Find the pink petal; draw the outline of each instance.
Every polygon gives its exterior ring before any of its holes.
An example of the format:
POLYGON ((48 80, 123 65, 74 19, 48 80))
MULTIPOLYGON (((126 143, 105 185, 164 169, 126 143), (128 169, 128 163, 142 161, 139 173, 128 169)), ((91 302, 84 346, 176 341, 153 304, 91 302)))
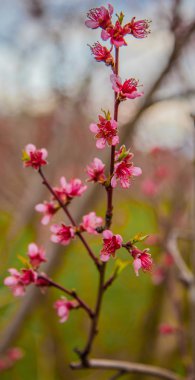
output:
POLYGON ((95 29, 99 27, 99 23, 95 21, 91 20, 86 20, 85 23, 85 25, 89 28, 95 29))
POLYGON ((35 210, 42 213, 43 212, 45 212, 47 208, 46 205, 42 204, 38 204, 35 206, 35 210))
POLYGON ((119 136, 114 136, 112 139, 112 145, 114 146, 118 144, 119 142, 119 136))
POLYGON ((68 184, 65 177, 61 177, 60 179, 60 183, 63 188, 65 188, 67 185, 68 184))
POLYGON ((112 15, 114 11, 114 7, 110 4, 108 4, 108 8, 110 16, 112 16, 112 15))
POLYGON ((98 124, 92 123, 91 123, 89 127, 90 131, 94 133, 98 133, 99 129, 97 125, 98 124))
POLYGON ((134 260, 133 263, 134 270, 136 274, 136 276, 139 276, 139 272, 138 272, 142 265, 141 264, 141 260, 138 258, 134 260))
POLYGON ((25 148, 26 153, 29 155, 30 155, 30 152, 35 152, 36 150, 36 149, 35 145, 31 144, 28 144, 25 148))
POLYGON ((22 286, 19 286, 15 287, 13 290, 12 288, 14 296, 18 297, 26 295, 25 294, 25 288, 22 286))
POLYGON ((123 240, 121 236, 122 235, 117 234, 116 236, 117 242, 118 244, 122 245, 123 240))
POLYGON ((144 95, 144 92, 139 92, 135 91, 131 93, 124 93, 125 96, 130 99, 134 99, 138 97, 140 97, 144 95))
POLYGON ((20 277, 20 275, 19 271, 14 268, 11 268, 7 271, 13 276, 20 277))
POLYGON ((132 167, 132 175, 136 176, 140 176, 142 173, 142 169, 138 167, 132 167))
POLYGON ((100 255, 100 259, 104 262, 106 262, 110 259, 110 255, 101 253, 100 255))
POLYGON ((117 185, 117 183, 116 176, 114 175, 111 180, 111 185, 114 189, 117 185))
POLYGON ((96 147, 99 149, 103 149, 106 145, 106 140, 103 138, 101 138, 97 140, 96 143, 96 147))
POLYGON ((106 39, 107 41, 110 36, 109 33, 105 30, 102 30, 101 32, 101 36, 102 40, 106 41, 106 39))
POLYGON ((44 148, 43 147, 40 151, 42 152, 42 158, 45 159, 46 159, 48 155, 48 151, 44 148))
POLYGON ((41 223, 44 225, 46 225, 50 222, 51 218, 51 215, 46 215, 41 219, 41 223))
POLYGON ((18 281, 15 277, 9 276, 5 278, 4 281, 4 285, 8 286, 12 286, 17 285, 18 281))
POLYGON ((113 129, 117 129, 118 125, 117 121, 113 119, 112 118, 111 123, 113 129))
POLYGON ((38 248, 36 244, 34 243, 32 243, 28 245, 28 254, 31 255, 37 254, 38 250, 38 248))
POLYGON ((55 235, 51 235, 50 240, 55 243, 58 243, 59 241, 59 237, 55 235))
POLYGON ((60 225, 54 224, 50 227, 50 231, 53 233, 57 233, 58 232, 60 227, 58 226, 60 225))
POLYGON ((101 170, 104 169, 105 165, 106 164, 102 164, 104 163, 98 158, 94 158, 94 165, 96 166, 97 170, 101 170))
POLYGON ((130 183, 129 179, 120 178, 120 183, 123 188, 125 188, 125 189, 130 187, 130 183))
POLYGON ((104 230, 106 231, 103 231, 103 236, 105 239, 109 239, 113 237, 113 235, 112 231, 108 230, 104 230))

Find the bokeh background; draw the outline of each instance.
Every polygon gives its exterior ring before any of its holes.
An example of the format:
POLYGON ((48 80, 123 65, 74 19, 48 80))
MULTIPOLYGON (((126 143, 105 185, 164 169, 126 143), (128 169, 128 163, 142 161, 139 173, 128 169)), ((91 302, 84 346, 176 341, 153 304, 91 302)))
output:
MULTIPOLYGON (((80 311, 72 312, 67 324, 60 325, 52 304, 60 296, 59 291, 50 289, 43 297, 38 290, 30 289, 24 299, 14 299, 10 292, 3 284, 8 268, 21 266, 18 255, 25 256, 28 244, 33 241, 47 248, 48 262, 45 270, 57 281, 67 287, 76 288, 86 301, 93 306, 97 284, 97 273, 78 240, 65 249, 49 243, 49 228, 42 226, 34 206, 50 197, 35 171, 22 169, 21 152, 26 144, 32 143, 39 147, 46 147, 49 152, 49 164, 45 171, 52 185, 58 185, 60 176, 86 178, 85 167, 97 155, 107 162, 107 153, 96 151, 93 137, 88 128, 89 123, 96 120, 101 108, 113 110, 113 96, 109 78, 109 69, 94 60, 87 45, 99 40, 99 31, 86 29, 84 22, 89 8, 107 4, 97 0, 9 0, 0 2, 0 176, 2 181, 0 188, 0 223, 1 231, 0 252, 1 256, 0 321, 1 336, 0 350, 5 353, 8 347, 17 346, 23 350, 25 356, 8 370, 1 373, 1 379, 55 380, 62 379, 108 379, 111 373, 93 371, 73 372, 69 369, 69 362, 76 359, 73 349, 84 345, 89 325, 84 313, 80 311)), ((121 141, 135 153, 134 164, 143 168, 143 176, 135 180, 130 190, 115 190, 113 231, 122 234, 126 241, 139 232, 151 235, 150 240, 139 247, 150 246, 155 265, 152 274, 142 273, 136 279, 132 266, 128 265, 107 293, 104 300, 100 321, 100 330, 93 349, 93 356, 143 362, 168 367, 184 375, 189 366, 191 351, 190 332, 191 315, 186 290, 178 280, 178 273, 170 257, 169 246, 170 233, 177 231, 180 249, 185 261, 190 265, 193 249, 193 205, 195 141, 193 117, 195 113, 195 68, 194 64, 195 30, 195 4, 193 0, 112 0, 116 14, 123 10, 127 22, 133 17, 151 19, 151 33, 147 39, 139 40, 128 36, 128 47, 121 48, 120 72, 123 79, 131 77, 139 78, 145 93, 144 98, 125 102, 120 106, 119 119, 121 141), (165 335, 159 333, 159 326, 163 323, 168 324, 180 332, 165 335)), ((77 221, 85 214, 94 208, 101 217, 105 215, 105 195, 102 189, 91 184, 82 199, 75 200, 70 208, 77 221)), ((88 238, 98 255, 101 245, 100 237, 88 238)), ((148 378, 128 374, 124 379, 148 378)), ((60 222, 64 216, 60 212, 54 219, 60 222)), ((108 273, 112 271, 115 262, 110 262, 108 273)), ((126 254, 121 253, 121 257, 127 258, 126 254)))

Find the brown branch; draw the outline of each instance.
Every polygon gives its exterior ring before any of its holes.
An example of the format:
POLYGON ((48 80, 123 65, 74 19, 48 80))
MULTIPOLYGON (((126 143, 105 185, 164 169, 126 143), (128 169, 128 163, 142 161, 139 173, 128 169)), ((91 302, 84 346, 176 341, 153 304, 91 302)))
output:
MULTIPOLYGON (((47 180, 45 176, 42 171, 41 166, 38 171, 43 180, 43 184, 47 187, 50 192, 54 197, 57 201, 74 227, 76 227, 76 223, 69 211, 66 205, 66 204, 63 203, 51 186, 47 180)), ((87 242, 80 232, 77 232, 77 235, 82 242, 88 252, 90 257, 91 257, 98 269, 99 270, 100 265, 99 261, 92 251, 87 242)))
POLYGON ((126 362, 124 361, 118 361, 102 359, 90 359, 87 363, 87 367, 83 366, 83 364, 78 362, 74 362, 70 365, 72 369, 76 370, 83 369, 94 369, 109 370, 107 369, 114 370, 112 369, 123 371, 126 373, 130 373, 139 374, 149 375, 152 377, 157 377, 162 379, 173 380, 182 380, 181 376, 177 376, 174 372, 158 367, 143 364, 126 362))
MULTIPOLYGON (((110 183, 110 185, 106 188, 107 192, 107 209, 105 219, 105 228, 110 228, 112 222, 113 200, 113 188, 110 183)), ((115 146, 112 146, 111 149, 110 169, 110 181, 114 171, 115 151, 115 146)), ((117 95, 118 95, 115 91, 114 96, 114 119, 117 123, 118 119, 118 114, 119 102, 117 99, 117 95)), ((119 48, 115 48, 115 62, 114 71, 115 75, 118 75, 119 71, 119 48)))
POLYGON ((79 307, 83 308, 86 311, 90 318, 92 318, 94 317, 94 313, 93 312, 90 308, 77 294, 75 290, 70 290, 66 288, 55 282, 47 277, 40 274, 38 274, 38 279, 43 279, 41 280, 47 281, 45 282, 49 284, 45 286, 52 286, 60 290, 66 294, 70 296, 76 300, 77 300, 79 307))
POLYGON ((104 279, 105 273, 106 263, 102 263, 104 264, 100 267, 99 275, 100 274, 99 282, 99 286, 98 290, 97 297, 96 305, 93 317, 89 334, 85 348, 81 351, 79 350, 75 350, 79 356, 84 366, 87 365, 88 361, 88 356, 91 350, 94 339, 98 332, 97 326, 98 324, 99 317, 102 301, 104 290, 104 279))

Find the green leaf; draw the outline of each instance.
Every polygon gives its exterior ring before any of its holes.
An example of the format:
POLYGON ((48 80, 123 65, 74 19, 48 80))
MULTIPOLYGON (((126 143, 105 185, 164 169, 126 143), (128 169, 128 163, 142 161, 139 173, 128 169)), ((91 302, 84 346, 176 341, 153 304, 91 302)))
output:
POLYGON ((26 151, 23 151, 22 154, 22 161, 28 161, 30 157, 29 156, 26 151))
POLYGON ((30 265, 28 259, 23 257, 23 256, 18 255, 17 258, 18 256, 18 258, 25 266, 30 267, 30 265))
POLYGON ((136 234, 133 238, 132 240, 131 238, 131 243, 133 244, 144 241, 149 235, 144 235, 143 233, 140 233, 136 234))
POLYGON ((116 258, 115 265, 115 271, 116 275, 120 275, 125 268, 132 263, 131 262, 130 260, 126 260, 124 261, 118 258, 117 260, 116 258))

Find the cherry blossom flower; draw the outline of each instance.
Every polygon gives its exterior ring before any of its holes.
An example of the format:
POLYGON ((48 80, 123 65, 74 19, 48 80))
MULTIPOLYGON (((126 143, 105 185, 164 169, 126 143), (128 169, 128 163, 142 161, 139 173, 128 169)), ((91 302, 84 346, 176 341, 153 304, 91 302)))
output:
POLYGON ((126 150, 125 146, 123 146, 118 150, 120 151, 116 151, 115 156, 114 174, 111 180, 111 185, 114 189, 117 185, 117 181, 119 180, 120 184, 123 188, 129 188, 131 184, 132 177, 134 176, 138 176, 142 174, 142 172, 141 168, 137 167, 134 166, 132 162, 129 161, 133 158, 133 154, 126 150))
POLYGON ((112 65, 110 66, 114 66, 114 61, 113 57, 111 53, 111 49, 107 49, 107 47, 103 46, 98 42, 97 42, 90 46, 91 51, 94 56, 95 60, 98 62, 104 62, 107 66, 112 65))
POLYGON ((67 245, 70 243, 71 239, 73 239, 75 234, 74 230, 72 226, 67 226, 62 223, 61 225, 56 224, 52 225, 50 229, 53 234, 51 236, 51 241, 55 243, 59 243, 63 245, 67 245))
POLYGON ((159 330, 160 334, 165 335, 170 335, 174 333, 178 330, 177 327, 175 327, 167 323, 164 323, 159 326, 159 330))
POLYGON ((119 138, 117 134, 117 122, 113 119, 110 118, 110 112, 106 113, 105 112, 106 118, 100 115, 97 117, 99 118, 99 122, 95 124, 96 123, 91 123, 89 129, 90 127, 91 132, 95 133, 96 135, 95 137, 97 138, 96 147, 99 149, 103 149, 106 145, 106 143, 111 146, 111 145, 114 146, 119 143, 119 138))
POLYGON ((138 248, 134 246, 131 250, 130 252, 132 256, 134 259, 133 264, 134 270, 137 277, 139 274, 139 270, 141 269, 144 271, 151 271, 152 267, 152 259, 150 254, 149 253, 149 249, 147 248, 142 251, 138 249, 138 248))
POLYGON ((147 19, 135 21, 136 17, 133 17, 130 23, 127 24, 128 28, 129 26, 130 31, 129 33, 133 35, 136 38, 143 38, 147 37, 150 32, 149 27, 150 21, 146 20, 147 19))
POLYGON ((93 162, 91 164, 87 166, 87 173, 89 177, 87 180, 88 182, 91 181, 95 182, 104 183, 106 179, 106 177, 104 173, 105 165, 99 158, 94 158, 93 162))
POLYGON ((102 31, 101 36, 103 40, 108 40, 110 37, 110 43, 116 47, 118 48, 124 45, 128 45, 127 44, 124 38, 125 35, 129 34, 131 29, 130 30, 129 25, 121 26, 120 22, 118 21, 117 20, 114 26, 112 25, 102 31))
POLYGON ((28 245, 28 254, 30 261, 31 264, 33 268, 37 269, 40 265, 42 262, 46 262, 47 261, 45 255, 45 251, 41 248, 40 248, 34 243, 32 243, 28 245))
POLYGON ((115 92, 118 93, 118 99, 119 101, 123 101, 127 99, 134 99, 143 95, 143 92, 138 92, 138 82, 136 79, 132 78, 125 80, 125 82, 123 84, 120 77, 114 74, 111 74, 110 78, 112 83, 112 87, 115 92))
POLYGON ((40 203, 35 206, 35 210, 43 214, 43 216, 41 220, 41 222, 43 225, 47 225, 50 221, 52 217, 57 211, 59 208, 59 206, 55 205, 54 201, 45 201, 42 203, 40 203))
POLYGON ((44 148, 37 150, 35 145, 31 144, 28 144, 25 148, 23 155, 24 166, 27 167, 31 166, 32 167, 37 170, 42 166, 46 165, 47 163, 46 159, 48 155, 48 153, 46 149, 44 148))
POLYGON ((12 291, 14 296, 23 296, 25 293, 25 288, 23 283, 21 280, 21 275, 19 271, 13 268, 11 268, 7 271, 10 273, 10 276, 6 277, 4 280, 4 285, 8 286, 11 290, 12 291))
POLYGON ((119 234, 115 235, 109 230, 105 230, 103 233, 103 247, 100 253, 100 257, 103 262, 104 262, 108 261, 111 255, 114 257, 115 255, 115 251, 120 248, 121 248, 123 239, 122 238, 119 234))
POLYGON ((25 286, 35 282, 37 277, 37 273, 30 269, 23 269, 22 268, 21 273, 17 270, 15 268, 11 268, 7 271, 10 273, 10 276, 6 277, 4 281, 4 284, 10 288, 14 296, 18 297, 19 296, 23 296, 25 293, 25 286))
POLYGON ((72 179, 68 182, 65 177, 61 177, 60 180, 60 187, 54 187, 53 189, 57 196, 61 201, 62 202, 65 204, 69 202, 75 197, 80 196, 86 191, 87 187, 87 186, 83 184, 81 180, 77 178, 72 179))
POLYGON ((54 304, 54 308, 55 308, 60 319, 59 322, 62 323, 68 320, 70 310, 77 307, 78 305, 79 304, 75 301, 70 301, 68 300, 64 297, 60 298, 62 299, 57 300, 54 304))
POLYGON ((108 4, 108 9, 107 9, 103 6, 96 8, 91 9, 87 14, 88 20, 85 21, 85 25, 90 28, 95 29, 99 27, 103 28, 101 29, 106 29, 110 24, 111 26, 111 17, 113 13, 114 10, 112 5, 110 4, 108 4))
POLYGON ((96 228, 102 226, 103 224, 103 219, 100 217, 96 216, 96 213, 94 212, 90 212, 90 213, 84 216, 83 217, 83 221, 80 226, 81 226, 81 229, 88 232, 89 234, 93 234, 96 235, 97 233, 96 228))

